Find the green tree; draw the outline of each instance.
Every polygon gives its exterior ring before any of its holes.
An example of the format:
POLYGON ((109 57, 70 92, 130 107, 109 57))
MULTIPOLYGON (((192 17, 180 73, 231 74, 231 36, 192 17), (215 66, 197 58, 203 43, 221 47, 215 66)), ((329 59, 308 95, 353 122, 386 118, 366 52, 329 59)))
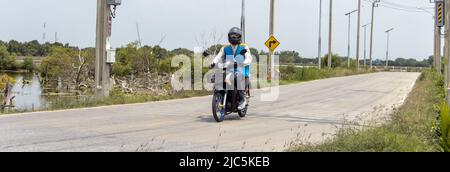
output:
POLYGON ((7 50, 7 49, 4 45, 0 45, 0 70, 15 70, 17 69, 16 60, 16 55, 14 54, 11 55, 7 50))
POLYGON ((8 47, 8 52, 12 54, 13 53, 14 53, 20 56, 23 55, 22 52, 22 44, 19 42, 15 40, 11 40, 10 42, 9 40, 8 47))
POLYGON ((292 63, 293 63, 297 60, 295 59, 300 59, 299 53, 294 51, 283 51, 279 52, 278 54, 278 52, 275 54, 279 55, 280 61, 281 64, 292 63))
POLYGON ((94 78, 95 76, 95 65, 96 49, 92 47, 90 47, 81 50, 83 55, 82 56, 82 57, 86 58, 86 67, 85 71, 86 73, 86 77, 89 77, 94 78))
MULTIPOLYGON (((346 57, 342 57, 336 54, 332 54, 332 66, 330 67, 334 68, 341 67, 345 67, 345 69, 348 65, 348 61, 346 57)), ((321 62, 322 68, 324 68, 328 67, 328 54, 326 54, 322 59, 322 64, 321 62)), ((354 61, 353 63, 352 61, 352 67, 353 65, 354 61)), ((355 64, 354 64, 355 66, 357 65, 355 64)))
POLYGON ((34 68, 33 58, 30 57, 26 57, 23 62, 22 64, 22 68, 29 71, 33 71, 35 67, 34 68))
MULTIPOLYGON (((6 84, 9 83, 11 85, 12 85, 17 81, 12 77, 11 77, 6 74, 1 74, 0 77, 0 90, 4 90, 6 88, 6 84)), ((4 96, 2 95, 0 95, 0 96, 4 96)))
POLYGON ((151 47, 146 45, 138 49, 138 54, 137 61, 138 62, 133 64, 133 68, 141 68, 140 73, 144 73, 157 71, 157 70, 159 66, 158 60, 155 58, 156 54, 154 52, 153 54, 154 48, 151 47))
POLYGON ((41 75, 48 81, 54 81, 61 80, 63 85, 67 86, 75 81, 76 75, 76 64, 78 60, 78 54, 75 50, 71 48, 67 48, 59 46, 52 46, 48 56, 44 58, 40 66, 41 75))
POLYGON ((152 57, 154 57, 157 61, 156 71, 158 72, 162 72, 160 67, 161 66, 161 62, 166 58, 168 57, 168 52, 167 50, 163 48, 158 45, 152 48, 152 57))
POLYGON ((132 73, 133 65, 133 64, 137 64, 142 65, 136 69, 135 67, 135 70, 145 70, 145 60, 143 61, 138 59, 139 55, 139 53, 137 47, 137 43, 131 43, 126 46, 127 47, 119 48, 117 51, 116 57, 116 61, 113 65, 113 69, 112 72, 114 75, 123 76, 129 75, 132 73))
POLYGON ((178 55, 185 55, 191 57, 195 56, 194 55, 194 52, 185 48, 177 48, 179 49, 175 49, 169 52, 168 56, 171 57, 178 55))
POLYGON ((42 47, 40 43, 36 40, 32 40, 34 41, 26 42, 24 43, 21 49, 22 49, 22 54, 25 56, 38 56, 42 55, 40 54, 42 47))

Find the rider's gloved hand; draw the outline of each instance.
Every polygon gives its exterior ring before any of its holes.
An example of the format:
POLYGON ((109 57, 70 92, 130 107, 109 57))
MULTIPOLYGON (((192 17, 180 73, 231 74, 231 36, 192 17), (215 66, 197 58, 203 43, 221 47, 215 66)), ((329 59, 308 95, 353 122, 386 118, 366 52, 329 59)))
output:
POLYGON ((245 49, 241 51, 240 54, 240 55, 245 56, 245 55, 248 51, 245 49))
POLYGON ((213 69, 216 65, 217 64, 213 63, 208 67, 211 69, 213 69))
POLYGON ((210 54, 209 55, 208 51, 204 51, 202 55, 204 56, 202 57, 208 57, 210 54))

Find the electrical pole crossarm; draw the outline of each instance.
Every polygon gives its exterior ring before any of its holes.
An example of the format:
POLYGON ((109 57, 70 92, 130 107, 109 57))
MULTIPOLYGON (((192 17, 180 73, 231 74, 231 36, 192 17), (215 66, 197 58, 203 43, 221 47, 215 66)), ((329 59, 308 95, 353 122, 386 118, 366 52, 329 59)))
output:
POLYGON ((345 14, 347 16, 352 14, 358 11, 359 10, 354 10, 345 14))

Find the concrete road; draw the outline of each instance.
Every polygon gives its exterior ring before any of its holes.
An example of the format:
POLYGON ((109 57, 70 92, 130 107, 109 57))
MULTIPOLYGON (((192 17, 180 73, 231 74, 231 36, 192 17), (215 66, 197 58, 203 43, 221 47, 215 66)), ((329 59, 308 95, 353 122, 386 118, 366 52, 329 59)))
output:
POLYGON ((240 120, 237 115, 228 116, 224 123, 216 123, 211 115, 211 96, 149 103, 51 112, 42 112, 0 116, 0 151, 164 151, 283 151, 293 140, 317 143, 332 135, 338 128, 355 121, 361 122, 370 119, 379 119, 389 114, 393 107, 401 105, 413 86, 420 73, 375 73, 362 75, 321 80, 280 87, 280 98, 274 102, 264 102, 259 100, 259 95, 264 94, 263 90, 256 91, 255 97, 252 99, 248 117, 240 120))

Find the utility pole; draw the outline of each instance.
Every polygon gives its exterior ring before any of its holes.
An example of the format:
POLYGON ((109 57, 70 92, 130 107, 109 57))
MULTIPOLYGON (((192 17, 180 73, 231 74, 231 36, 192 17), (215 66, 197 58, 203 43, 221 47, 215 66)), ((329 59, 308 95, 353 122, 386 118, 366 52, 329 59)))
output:
POLYGON ((445 18, 443 2, 442 0, 436 0, 433 2, 430 0, 430 3, 434 3, 435 5, 435 14, 430 14, 433 16, 434 24, 434 34, 435 38, 434 43, 435 47, 434 48, 434 66, 438 75, 442 75, 442 69, 441 71, 442 66, 441 59, 441 27, 443 27, 443 18, 445 18))
POLYGON ((360 34, 361 18, 361 0, 358 0, 358 15, 357 28, 357 32, 356 49, 356 68, 359 69, 360 63, 360 34))
POLYGON ((449 70, 450 64, 449 65, 450 59, 450 52, 449 47, 450 49, 450 44, 449 29, 450 25, 449 21, 450 14, 449 10, 450 4, 450 0, 445 0, 444 3, 445 9, 444 7, 445 15, 445 24, 444 28, 445 38, 444 52, 445 66, 445 78, 446 94, 447 102, 450 103, 450 97, 449 78, 449 74, 450 68, 449 70))
POLYGON ((441 49, 441 28, 437 27, 435 27, 435 59, 435 66, 437 74, 440 75, 442 74, 441 67, 441 49))
POLYGON ((318 48, 318 66, 320 70, 321 68, 321 56, 322 40, 321 35, 322 37, 322 0, 320 0, 319 11, 319 31, 318 48))
POLYGON ((350 41, 351 25, 351 14, 352 14, 358 10, 354 10, 350 12, 345 14, 345 16, 348 16, 348 51, 347 58, 348 64, 348 68, 350 68, 350 41))
POLYGON ((333 13, 332 8, 332 1, 334 0, 330 0, 329 17, 329 34, 328 45, 329 43, 328 48, 328 68, 331 69, 332 65, 332 11, 333 13))
POLYGON ((242 40, 245 44, 246 40, 246 35, 245 20, 245 0, 242 0, 242 4, 241 19, 241 25, 242 35, 243 33, 242 38, 242 40))
MULTIPOLYGON (((270 0, 270 25, 269 32, 270 36, 273 36, 274 34, 274 22, 275 4, 275 0, 270 0)), ((271 80, 273 79, 275 75, 274 62, 274 51, 270 50, 270 65, 269 70, 271 74, 269 80, 271 80)))
POLYGON ((111 62, 108 58, 110 55, 111 50, 110 39, 111 33, 112 19, 115 15, 115 7, 121 4, 121 0, 97 0, 97 12, 96 35, 96 56, 95 65, 95 82, 96 86, 95 93, 97 98, 100 98, 109 96, 109 93, 112 88, 110 75, 111 69, 111 62), (113 6, 114 11, 110 10, 113 6))
POLYGON ((364 68, 366 68, 366 64, 367 64, 366 59, 367 55, 366 57, 367 52, 366 54, 367 51, 366 50, 367 45, 366 47, 367 40, 366 42, 366 32, 367 34, 366 29, 367 31, 366 27, 371 24, 369 23, 367 24, 362 26, 364 29, 364 68))
POLYGON ((379 4, 380 0, 373 0, 372 4, 372 8, 371 23, 371 28, 370 45, 370 51, 369 55, 370 63, 370 69, 372 69, 373 65, 373 59, 372 61, 373 51, 373 41, 374 25, 374 15, 375 7, 378 7, 378 2, 379 4))
POLYGON ((441 31, 440 27, 443 27, 443 16, 444 18, 442 0, 430 0, 430 3, 434 3, 435 5, 435 14, 434 14, 423 8, 417 8, 419 9, 430 14, 431 15, 434 22, 434 44, 433 63, 433 67, 435 67, 437 74, 440 75, 442 74, 441 67, 441 38, 440 31, 441 31))
POLYGON ((386 31, 387 37, 387 42, 386 57, 386 68, 388 68, 389 62, 389 43, 390 33, 393 29, 394 31, 394 28, 392 28, 386 31))
POLYGON ((436 26, 435 29, 435 56, 434 54, 435 61, 435 65, 436 71, 438 75, 442 75, 442 69, 441 71, 442 66, 441 59, 441 28, 436 26))

